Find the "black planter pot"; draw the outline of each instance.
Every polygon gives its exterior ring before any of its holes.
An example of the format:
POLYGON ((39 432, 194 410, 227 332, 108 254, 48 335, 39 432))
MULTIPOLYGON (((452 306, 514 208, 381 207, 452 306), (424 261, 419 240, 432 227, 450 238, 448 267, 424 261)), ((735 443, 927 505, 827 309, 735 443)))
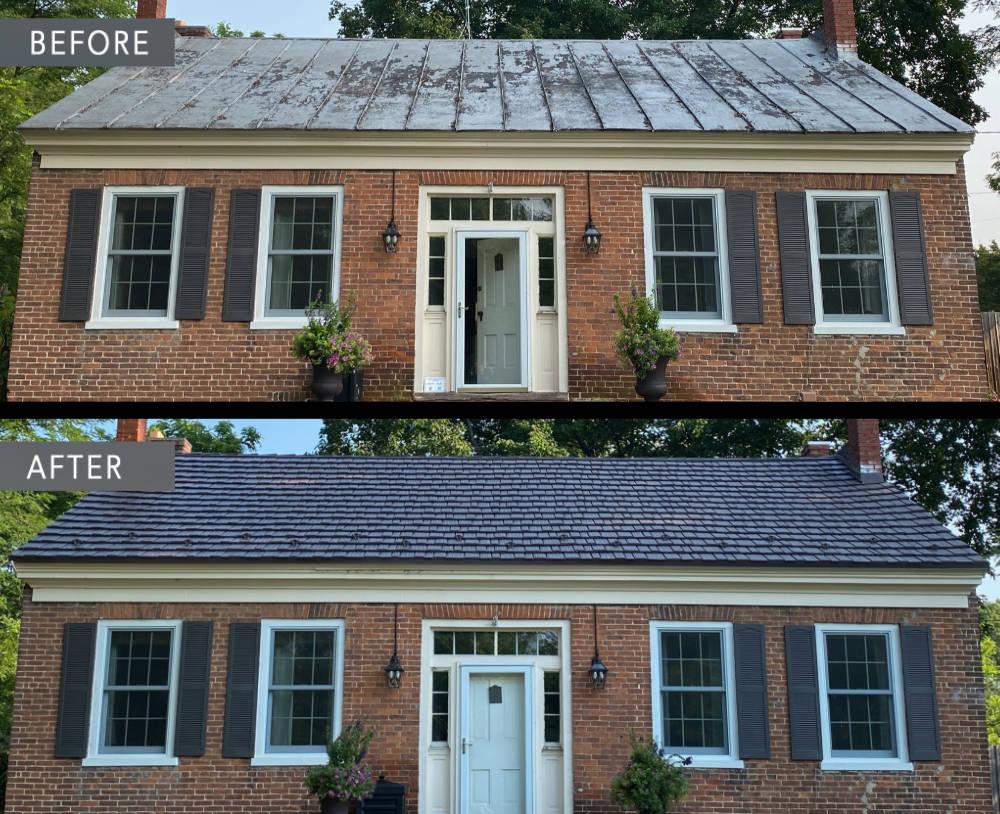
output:
POLYGON ((665 372, 669 357, 662 357, 657 360, 655 369, 642 379, 637 380, 635 387, 636 393, 647 402, 653 402, 661 399, 667 394, 667 387, 665 379, 665 372))
POLYGON ((349 802, 330 798, 324 798, 321 802, 321 814, 347 814, 348 810, 349 802))
POLYGON ((332 402, 340 395, 344 387, 344 374, 334 372, 324 365, 314 365, 314 375, 311 389, 318 401, 332 402))

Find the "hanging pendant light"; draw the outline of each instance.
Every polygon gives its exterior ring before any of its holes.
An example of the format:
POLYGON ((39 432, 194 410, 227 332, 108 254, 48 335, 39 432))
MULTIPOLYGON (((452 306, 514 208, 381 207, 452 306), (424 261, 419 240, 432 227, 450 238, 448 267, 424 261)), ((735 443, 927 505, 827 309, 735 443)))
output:
POLYGON ((392 172, 392 199, 391 218, 386 228, 381 234, 385 250, 388 254, 396 252, 400 235, 395 217, 395 169, 392 172))

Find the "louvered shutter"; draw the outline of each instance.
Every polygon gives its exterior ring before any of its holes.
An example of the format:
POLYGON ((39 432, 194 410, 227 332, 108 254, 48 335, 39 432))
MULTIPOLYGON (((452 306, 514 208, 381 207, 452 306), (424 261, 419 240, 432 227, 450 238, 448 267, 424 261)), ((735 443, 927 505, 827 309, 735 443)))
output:
POLYGON ((910 760, 940 761, 941 754, 930 628, 926 626, 901 626, 901 650, 908 750, 910 760))
POLYGON ((226 757, 252 757, 254 753, 260 638, 260 623, 232 623, 230 627, 227 684, 222 755, 226 757))
POLYGON ((235 189, 231 191, 228 248, 222 319, 226 321, 251 321, 253 317, 255 277, 256 273, 261 193, 260 189, 235 189))
POLYGON ((100 189, 75 189, 70 191, 66 244, 58 320, 63 321, 87 321, 90 317, 92 291, 95 272, 102 193, 100 189))
POLYGON ((65 623, 60 688, 55 745, 55 758, 84 758, 87 753, 87 748, 96 639, 96 623, 65 623))
POLYGON ((739 191, 727 190, 725 194, 726 210, 726 225, 728 248, 728 262, 732 309, 732 322, 737 323, 763 323, 756 203, 756 193, 752 191, 739 191))
POLYGON ((185 621, 182 626, 180 672, 175 737, 174 754, 178 756, 199 756, 205 753, 205 733, 207 714, 213 625, 212 621, 185 621))
POLYGON ((929 325, 933 323, 929 289, 920 199, 919 193, 914 191, 901 192, 891 192, 889 196, 897 287, 901 322, 905 325, 929 325))
POLYGON ((786 660, 791 756, 795 760, 820 760, 822 756, 820 729, 819 697, 814 626, 789 625, 785 627, 786 660))
POLYGON ((740 758, 770 758, 764 626, 759 624, 733 624, 735 672, 735 686, 740 758))
POLYGON ((812 275, 805 192, 780 192, 776 192, 776 208, 778 228, 784 318, 785 324, 815 324, 815 318, 813 298, 812 275))
POLYGON ((185 190, 178 278, 175 312, 175 319, 199 320, 205 317, 205 299, 209 265, 214 199, 214 188, 190 188, 185 190))

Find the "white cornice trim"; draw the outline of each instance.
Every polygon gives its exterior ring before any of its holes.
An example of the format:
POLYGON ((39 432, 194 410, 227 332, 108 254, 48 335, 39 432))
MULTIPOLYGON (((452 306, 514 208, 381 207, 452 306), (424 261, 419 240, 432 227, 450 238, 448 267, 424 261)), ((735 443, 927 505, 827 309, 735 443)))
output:
POLYGON ((292 563, 179 564, 115 564, 26 562, 18 565, 16 573, 32 587, 35 602, 85 601, 92 602, 310 602, 488 602, 544 604, 691 604, 813 606, 964 608, 983 575, 976 569, 897 569, 700 567, 553 565, 371 565, 292 563))
POLYGON ((972 144, 973 134, 788 134, 677 132, 438 133, 275 131, 209 131, 21 130, 26 142, 41 154, 42 169, 270 169, 563 170, 652 171, 687 170, 761 172, 956 174, 956 164, 972 144))

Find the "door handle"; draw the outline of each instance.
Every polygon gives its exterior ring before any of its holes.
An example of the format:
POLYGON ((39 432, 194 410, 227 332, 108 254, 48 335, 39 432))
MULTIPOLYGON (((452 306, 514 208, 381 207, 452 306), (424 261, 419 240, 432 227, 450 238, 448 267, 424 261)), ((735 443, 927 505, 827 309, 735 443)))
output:
POLYGON ((481 311, 477 311, 478 319, 480 321, 482 321, 484 313, 484 311, 480 310, 481 311))
POLYGON ((460 319, 463 315, 464 309, 462 302, 459 302, 457 306, 457 315, 460 319))
POLYGON ((467 748, 471 748, 472 743, 468 742, 464 736, 462 739, 462 753, 465 754, 467 750, 467 748))

